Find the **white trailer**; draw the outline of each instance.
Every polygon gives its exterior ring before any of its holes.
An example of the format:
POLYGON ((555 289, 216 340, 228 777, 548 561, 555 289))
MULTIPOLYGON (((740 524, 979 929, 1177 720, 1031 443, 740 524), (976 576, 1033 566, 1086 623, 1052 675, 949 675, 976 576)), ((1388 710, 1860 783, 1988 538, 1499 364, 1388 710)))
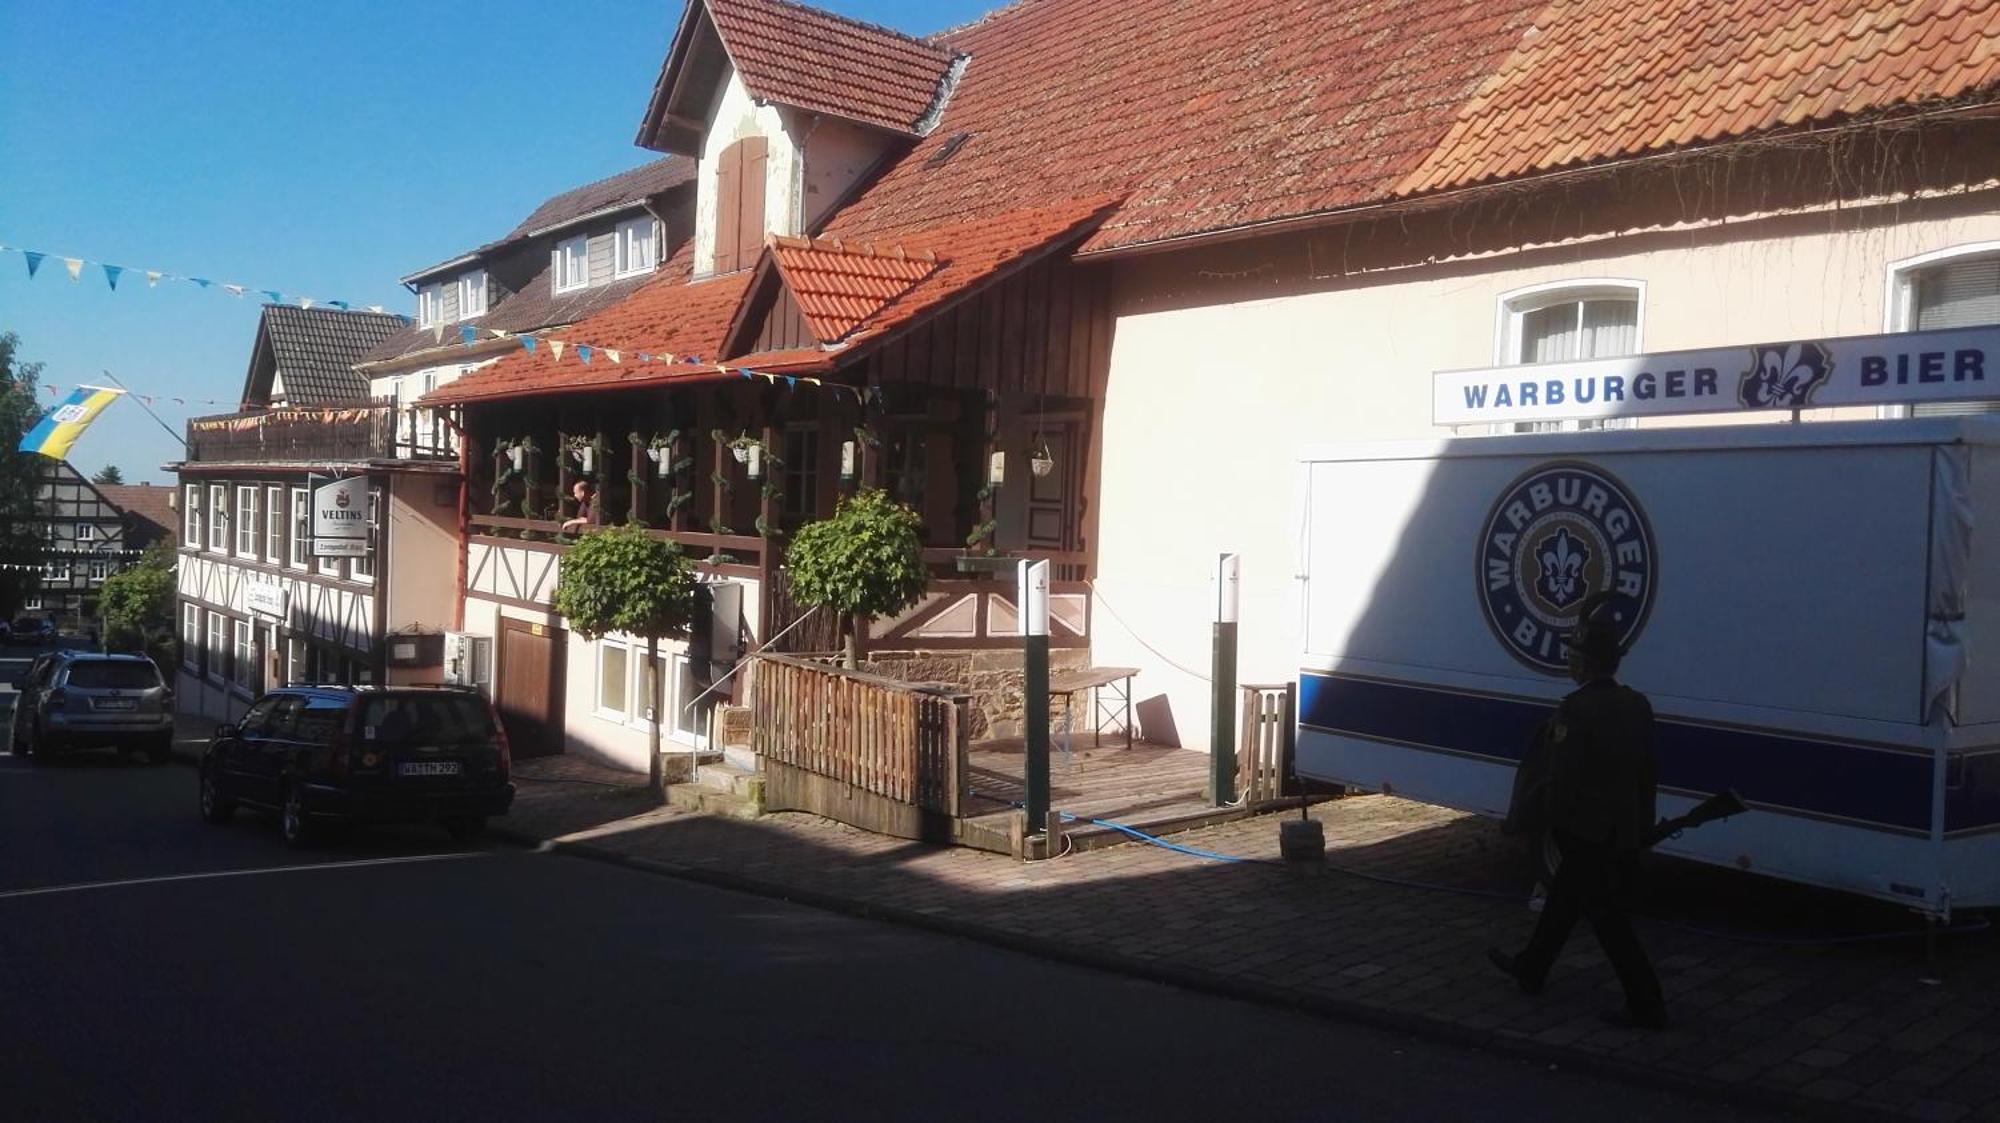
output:
POLYGON ((1304 648, 1299 681, 1299 774, 1494 816, 1505 814, 1514 767, 1536 726, 1569 688, 1558 641, 1587 593, 1608 587, 1631 647, 1619 678, 1648 694, 1656 710, 1662 814, 1676 814, 1721 788, 1738 789, 1752 810, 1662 844, 1665 853, 1899 902, 1931 914, 2000 903, 2000 419, 1948 418, 1535 434, 1315 449, 1304 456, 1301 561, 1304 648))

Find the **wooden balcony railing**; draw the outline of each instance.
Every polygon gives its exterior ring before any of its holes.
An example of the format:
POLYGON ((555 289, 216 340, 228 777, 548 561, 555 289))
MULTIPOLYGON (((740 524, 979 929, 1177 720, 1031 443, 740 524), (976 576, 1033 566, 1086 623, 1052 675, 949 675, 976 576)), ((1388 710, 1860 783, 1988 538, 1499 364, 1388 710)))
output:
POLYGON ((189 462, 244 463, 456 458, 455 449, 435 441, 445 435, 440 428, 402 426, 399 408, 388 402, 334 407, 290 407, 190 419, 185 430, 189 462))

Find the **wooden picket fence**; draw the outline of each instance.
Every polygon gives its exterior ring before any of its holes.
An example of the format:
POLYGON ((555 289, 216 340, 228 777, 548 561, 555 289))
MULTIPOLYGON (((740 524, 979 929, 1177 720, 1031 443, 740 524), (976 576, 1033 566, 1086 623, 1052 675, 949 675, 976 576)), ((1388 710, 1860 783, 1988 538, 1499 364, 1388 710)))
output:
POLYGON ((965 695, 853 671, 823 662, 767 653, 758 655, 751 692, 755 750, 764 758, 824 777, 902 804, 957 818, 966 786, 970 699, 965 695))
POLYGON ((1295 721, 1292 683, 1275 684, 1241 684, 1241 727, 1238 744, 1238 791, 1250 805, 1277 799, 1286 793, 1292 771, 1295 721))

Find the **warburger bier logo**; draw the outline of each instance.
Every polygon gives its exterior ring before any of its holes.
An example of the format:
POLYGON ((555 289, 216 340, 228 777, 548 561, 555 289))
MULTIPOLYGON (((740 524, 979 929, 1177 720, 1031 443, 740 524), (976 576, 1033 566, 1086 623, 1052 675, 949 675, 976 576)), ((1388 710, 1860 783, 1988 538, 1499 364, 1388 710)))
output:
POLYGON ((1640 507, 1622 483, 1604 470, 1579 462, 1555 462, 1534 469, 1511 483, 1492 506, 1479 539, 1478 576, 1481 607, 1494 634, 1514 657, 1539 672, 1555 675, 1566 673, 1566 654, 1562 639, 1574 627, 1580 607, 1591 594, 1607 589, 1614 593, 1611 608, 1622 645, 1631 643, 1643 625, 1651 607, 1657 558, 1650 528, 1640 507))

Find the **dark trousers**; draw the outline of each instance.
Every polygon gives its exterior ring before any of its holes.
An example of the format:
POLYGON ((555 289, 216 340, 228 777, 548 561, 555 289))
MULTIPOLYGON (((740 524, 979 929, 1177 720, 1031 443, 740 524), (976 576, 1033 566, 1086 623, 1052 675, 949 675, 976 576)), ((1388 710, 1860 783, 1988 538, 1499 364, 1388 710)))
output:
POLYGON ((1516 959, 1523 975, 1537 981, 1545 978, 1579 917, 1588 918, 1599 943, 1624 988, 1627 1008, 1637 1013, 1654 1013, 1664 1009, 1660 984, 1632 926, 1627 899, 1637 871, 1637 855, 1557 833, 1556 840, 1561 853, 1561 862, 1528 946, 1516 959))

